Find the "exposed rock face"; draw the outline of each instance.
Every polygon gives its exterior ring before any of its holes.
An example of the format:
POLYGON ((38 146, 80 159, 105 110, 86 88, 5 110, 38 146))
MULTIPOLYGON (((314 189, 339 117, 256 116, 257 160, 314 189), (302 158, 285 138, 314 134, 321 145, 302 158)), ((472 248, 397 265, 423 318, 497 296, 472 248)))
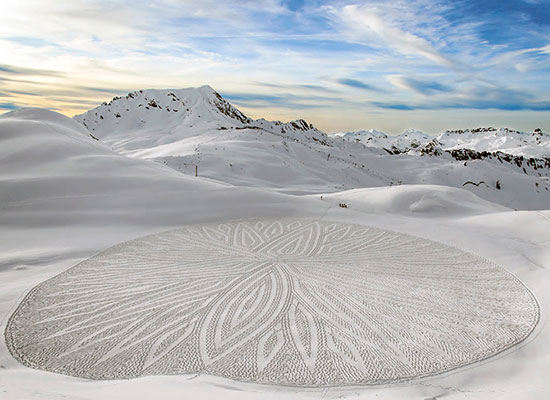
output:
POLYGON ((512 208, 539 208, 550 201, 550 137, 539 130, 523 133, 505 128, 479 128, 461 131, 448 131, 435 138, 412 128, 395 137, 373 130, 329 136, 302 119, 286 122, 250 119, 209 86, 204 87, 173 90, 141 90, 113 100, 74 118, 84 125, 93 136, 116 151, 130 157, 153 160, 184 174, 208 178, 239 186, 267 187, 294 193, 312 193, 340 191, 348 189, 406 184, 432 184, 464 188, 485 199, 512 208), (462 185, 467 182, 488 182, 488 186, 462 185), (502 190, 496 190, 495 181, 500 181, 502 190))
POLYGON ((434 138, 422 132, 410 129, 397 136, 390 136, 375 130, 349 132, 337 135, 344 139, 361 143, 367 146, 386 150, 391 154, 400 154, 423 147, 435 139, 442 150, 452 150, 469 149, 480 152, 500 152, 528 158, 550 158, 550 136, 538 128, 531 132, 522 132, 508 128, 482 127, 478 128, 468 129, 447 130, 440 135, 434 138))
POLYGON ((215 106, 221 113, 239 121, 243 123, 250 123, 252 120, 244 115, 244 114, 234 107, 228 102, 218 93, 214 92, 216 99, 212 102, 215 106))
POLYGON ((103 103, 98 107, 74 118, 83 124, 91 131, 103 136, 114 131, 134 130, 148 124, 161 125, 165 128, 172 126, 184 125, 191 126, 203 121, 231 124, 238 126, 251 123, 253 121, 231 104, 209 86, 203 86, 198 88, 157 90, 153 89, 132 92, 123 97, 114 97, 111 101, 103 103))

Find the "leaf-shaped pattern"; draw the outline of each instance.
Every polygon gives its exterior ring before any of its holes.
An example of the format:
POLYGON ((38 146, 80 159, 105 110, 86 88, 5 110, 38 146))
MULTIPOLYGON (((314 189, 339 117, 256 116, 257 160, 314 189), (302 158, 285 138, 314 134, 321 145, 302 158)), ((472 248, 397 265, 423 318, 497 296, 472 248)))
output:
POLYGON ((288 297, 288 285, 282 283, 285 278, 278 268, 261 269, 230 286, 227 290, 214 299, 209 310, 200 321, 198 329, 200 333, 200 349, 203 362, 208 365, 230 352, 238 350, 240 346, 258 335, 267 326, 271 327, 279 318, 281 313, 286 306, 283 300, 288 297))
POLYGON ((304 219, 253 219, 194 225, 122 243, 37 286, 25 297, 9 320, 4 334, 11 353, 24 364, 37 368, 94 379, 118 379, 152 374, 205 373, 247 381, 304 386, 386 383, 439 373, 489 357, 525 339, 539 319, 539 308, 532 294, 514 277, 491 262, 447 246, 411 236, 365 226, 304 219))
POLYGON ((327 337, 327 344, 330 349, 337 354, 337 356, 345 362, 359 370, 364 370, 365 365, 359 346, 351 339, 334 328, 327 337))
POLYGON ((282 328, 280 325, 272 330, 273 331, 269 330, 259 338, 258 346, 257 351, 257 363, 258 371, 261 373, 267 366, 277 355, 283 346, 284 342, 284 338, 282 328))
POLYGON ((299 355, 301 360, 311 372, 314 372, 319 348, 319 344, 317 328, 315 318, 306 308, 297 303, 293 303, 289 308, 288 316, 288 320, 290 335, 299 355))

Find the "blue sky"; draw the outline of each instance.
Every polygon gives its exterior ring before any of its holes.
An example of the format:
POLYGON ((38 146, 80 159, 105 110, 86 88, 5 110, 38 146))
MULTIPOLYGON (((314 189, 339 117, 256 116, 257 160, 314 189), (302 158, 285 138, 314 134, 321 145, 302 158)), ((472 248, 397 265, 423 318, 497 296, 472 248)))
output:
POLYGON ((328 132, 374 128, 397 134, 409 126, 435 134, 447 128, 461 128, 489 125, 531 130, 538 127, 550 132, 550 0, 475 1, 471 0, 367 1, 277 0, 195 0, 73 1, 22 0, 3 4, 0 24, 0 112, 28 105, 46 107, 71 115, 84 111, 111 97, 142 88, 177 88, 209 84, 250 116, 284 120, 303 118, 328 132))

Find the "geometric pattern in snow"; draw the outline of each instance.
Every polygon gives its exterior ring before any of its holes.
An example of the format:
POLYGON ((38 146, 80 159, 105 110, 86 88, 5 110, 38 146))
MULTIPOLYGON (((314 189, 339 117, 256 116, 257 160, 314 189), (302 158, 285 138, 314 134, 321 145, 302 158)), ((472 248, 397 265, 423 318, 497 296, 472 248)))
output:
POLYGON ((539 319, 539 308, 532 294, 518 279, 495 264, 471 254, 429 240, 367 226, 303 219, 250 219, 188 226, 119 244, 42 283, 29 292, 9 320, 5 334, 10 352, 23 364, 35 368, 92 379, 130 378, 146 375, 204 373, 243 381, 300 386, 329 386, 390 383, 440 373, 490 357, 527 338, 539 319))

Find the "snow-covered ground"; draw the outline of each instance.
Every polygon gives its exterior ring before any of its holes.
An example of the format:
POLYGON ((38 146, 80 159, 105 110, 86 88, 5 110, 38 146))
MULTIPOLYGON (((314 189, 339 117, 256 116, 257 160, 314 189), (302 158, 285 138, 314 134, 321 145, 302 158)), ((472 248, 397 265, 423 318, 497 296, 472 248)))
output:
POLYGON ((468 149, 480 152, 484 151, 491 152, 498 151, 517 156, 541 158, 550 158, 550 135, 541 131, 540 129, 536 129, 531 132, 522 132, 506 128, 480 128, 460 130, 448 130, 437 136, 433 137, 417 130, 409 129, 396 136, 390 136, 374 129, 338 133, 334 135, 348 140, 361 143, 369 147, 390 149, 394 148, 402 152, 417 148, 426 144, 435 139, 440 145, 443 150, 468 149))
POLYGON ((368 225, 423 237, 471 252, 497 263, 518 277, 535 294, 541 309, 541 320, 526 341, 495 357, 442 375, 393 385, 336 389, 297 389, 241 383, 206 375, 143 377, 129 380, 91 381, 23 367, 10 354, 3 340, 0 344, 0 399, 83 399, 214 398, 243 399, 316 398, 409 399, 414 398, 547 399, 550 395, 547 378, 550 374, 550 328, 547 321, 550 296, 550 198, 548 194, 548 169, 494 159, 457 160, 449 154, 434 156, 414 154, 394 155, 340 138, 332 138, 301 121, 286 124, 264 121, 250 121, 206 88, 206 96, 173 92, 176 99, 164 92, 166 103, 154 96, 156 106, 136 105, 144 113, 123 123, 124 113, 133 99, 121 99, 120 107, 95 117, 95 110, 88 112, 87 130, 75 121, 52 112, 36 109, 25 109, 0 116, 0 314, 2 333, 11 314, 29 289, 113 244, 186 224, 250 217, 310 217, 323 220, 368 225), (187 117, 180 117, 188 108, 197 112, 187 117), (176 113, 173 103, 183 102, 176 113), (103 129, 101 121, 110 122, 103 129))
POLYGON ((368 147, 383 149, 397 149, 400 151, 407 151, 411 149, 417 148, 435 139, 421 131, 413 129, 405 130, 402 134, 395 136, 388 135, 375 129, 371 129, 369 130, 361 130, 334 134, 334 136, 343 138, 350 141, 363 144, 368 147))
MULTIPOLYGON (((157 161, 187 175, 197 175, 239 186, 274 189, 288 194, 305 194, 340 191, 357 188, 410 184, 433 184, 465 189, 484 199, 515 209, 545 209, 550 202, 550 160, 542 159, 532 160, 515 158, 507 154, 492 154, 482 155, 445 152, 438 141, 437 147, 429 148, 432 138, 418 131, 408 130, 396 138, 372 131, 367 135, 386 138, 375 147, 334 135, 327 135, 302 120, 283 123, 277 121, 251 120, 227 102, 209 86, 176 90, 145 90, 131 93, 125 97, 115 99, 74 118, 87 127, 91 135, 118 152, 130 157, 157 161), (392 148, 390 144, 399 148, 399 154, 389 154, 384 148, 392 148)), ((540 146, 550 146, 550 136, 542 134, 536 136, 541 142, 540 146)))

